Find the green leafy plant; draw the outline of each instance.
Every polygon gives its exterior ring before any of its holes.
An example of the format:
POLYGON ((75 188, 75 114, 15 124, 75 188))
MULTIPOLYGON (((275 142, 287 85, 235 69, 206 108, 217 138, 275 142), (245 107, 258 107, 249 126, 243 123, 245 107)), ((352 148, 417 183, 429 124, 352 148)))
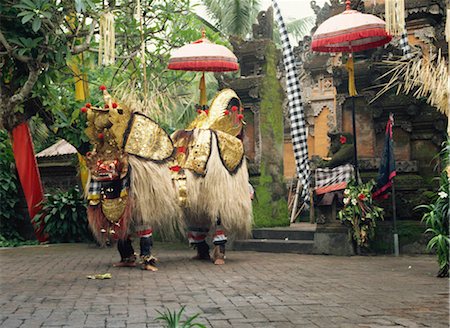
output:
POLYGON ((77 242, 90 240, 91 236, 89 231, 86 210, 86 202, 82 197, 77 186, 69 191, 59 191, 52 194, 46 194, 42 210, 35 216, 34 220, 39 228, 40 224, 44 224, 43 231, 49 235, 50 241, 55 243, 62 242, 77 242))
POLYGON ((0 211, 0 235, 2 240, 2 244, 9 240, 21 240, 21 236, 17 233, 16 224, 18 216, 16 209, 18 202, 18 180, 15 171, 13 151, 11 145, 7 132, 4 130, 0 130, 0 211))
POLYGON ((184 305, 178 312, 174 311, 172 312, 168 309, 164 312, 157 311, 161 315, 154 320, 164 321, 166 325, 165 327, 170 328, 189 328, 193 327, 206 328, 206 326, 202 324, 193 321, 200 315, 196 314, 192 316, 187 318, 186 320, 182 322, 181 319, 183 313, 185 309, 184 305))
POLYGON ((450 151, 450 139, 445 144, 441 155, 444 160, 443 163, 447 168, 443 170, 439 179, 440 185, 438 190, 432 197, 432 201, 430 204, 417 206, 416 209, 425 209, 422 219, 427 225, 426 233, 431 233, 433 236, 427 244, 427 248, 430 250, 435 250, 439 266, 438 277, 449 277, 449 246, 450 242, 449 233, 449 181, 450 165, 449 161, 450 151))
POLYGON ((373 204, 372 192, 375 182, 372 180, 366 183, 357 184, 353 181, 350 182, 344 192, 344 207, 338 214, 339 219, 344 223, 350 224, 352 231, 352 236, 358 247, 368 247, 370 239, 374 238, 374 230, 376 226, 376 221, 384 218, 383 213, 383 209, 373 204))
POLYGON ((8 238, 2 235, 0 235, 0 247, 15 247, 29 245, 37 245, 40 243, 36 240, 25 240, 20 236, 17 233, 17 237, 12 237, 14 238, 8 237, 8 238))

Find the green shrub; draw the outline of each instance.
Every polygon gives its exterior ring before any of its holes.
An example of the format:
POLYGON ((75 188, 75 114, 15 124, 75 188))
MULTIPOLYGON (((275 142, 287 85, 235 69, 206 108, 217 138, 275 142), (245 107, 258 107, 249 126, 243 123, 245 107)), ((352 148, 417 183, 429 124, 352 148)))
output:
POLYGON ((449 179, 447 171, 450 170, 450 163, 449 159, 450 155, 450 139, 444 144, 444 148, 441 153, 443 160, 443 165, 447 167, 442 172, 439 180, 440 184, 438 191, 434 195, 432 204, 425 205, 421 205, 415 208, 419 209, 421 208, 427 211, 423 214, 422 221, 426 222, 427 228, 426 233, 431 233, 433 237, 432 237, 427 246, 429 250, 435 250, 438 260, 439 268, 438 277, 449 277, 449 246, 450 242, 449 233, 449 200, 450 196, 449 185, 449 179))
POLYGON ((18 181, 15 169, 13 152, 8 134, 5 130, 0 130, 0 213, 0 247, 9 246, 7 247, 15 246, 24 241, 17 231, 17 220, 20 218, 18 214, 17 207, 19 201, 18 192, 18 181))
POLYGON ((51 194, 46 194, 42 210, 35 216, 34 220, 38 227, 43 221, 44 227, 43 231, 48 234, 52 243, 65 242, 79 242, 91 240, 92 238, 89 230, 86 209, 86 202, 83 198, 79 190, 78 186, 68 191, 57 191, 51 194))

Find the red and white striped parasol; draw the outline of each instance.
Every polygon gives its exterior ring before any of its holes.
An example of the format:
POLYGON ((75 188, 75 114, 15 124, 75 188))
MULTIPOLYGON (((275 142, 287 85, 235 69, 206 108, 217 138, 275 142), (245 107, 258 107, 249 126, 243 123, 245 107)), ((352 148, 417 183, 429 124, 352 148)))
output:
MULTIPOLYGON (((205 37, 205 31, 202 31, 202 38, 190 44, 185 45, 173 52, 169 60, 168 68, 172 70, 197 71, 202 72, 227 72, 239 70, 239 66, 237 58, 229 49, 224 46, 212 43, 205 37)), ((200 82, 200 89, 201 93, 200 98, 200 105, 205 107, 207 102, 206 95, 206 91, 204 73, 200 82)))
POLYGON ((318 27, 312 38, 312 50, 320 52, 356 52, 378 47, 390 42, 392 38, 385 30, 385 22, 376 16, 369 14, 365 14, 358 11, 350 9, 350 1, 346 1, 346 10, 342 13, 329 18, 318 27))

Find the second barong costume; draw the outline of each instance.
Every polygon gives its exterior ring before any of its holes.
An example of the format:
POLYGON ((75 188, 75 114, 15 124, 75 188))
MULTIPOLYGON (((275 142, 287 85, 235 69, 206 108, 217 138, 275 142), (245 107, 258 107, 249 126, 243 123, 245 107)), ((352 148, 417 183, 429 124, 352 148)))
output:
POLYGON ((214 245, 213 260, 216 264, 223 264, 227 239, 226 234, 231 234, 235 237, 248 237, 251 231, 252 221, 252 206, 248 186, 249 177, 244 152, 243 142, 238 136, 242 135, 243 122, 242 105, 236 93, 230 89, 224 89, 213 100, 209 109, 200 111, 198 117, 190 124, 189 129, 176 131, 172 136, 176 151, 171 168, 183 213, 184 220, 188 230, 188 237, 190 244, 197 247, 197 259, 209 259, 209 247, 206 241, 208 234, 212 233, 212 241, 214 245))

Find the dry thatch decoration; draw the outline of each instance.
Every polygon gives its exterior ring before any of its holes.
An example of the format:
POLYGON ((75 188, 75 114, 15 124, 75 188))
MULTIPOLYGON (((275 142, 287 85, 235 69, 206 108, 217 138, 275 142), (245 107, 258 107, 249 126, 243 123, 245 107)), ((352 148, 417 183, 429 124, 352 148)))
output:
POLYGON ((401 92, 407 94, 411 94, 416 98, 427 98, 427 103, 435 107, 442 113, 448 116, 449 112, 448 98, 449 94, 447 85, 449 76, 446 59, 442 55, 440 49, 437 54, 432 54, 428 57, 421 56, 417 54, 410 60, 385 61, 381 62, 388 67, 392 67, 389 71, 381 76, 378 80, 391 76, 389 82, 375 87, 382 87, 375 97, 369 102, 372 103, 381 96, 395 87, 397 96, 401 92))
POLYGON ((101 15, 100 19, 99 36, 100 34, 99 47, 99 54, 98 58, 99 62, 99 65, 110 65, 115 63, 115 20, 114 16, 112 12, 106 12, 101 15))

